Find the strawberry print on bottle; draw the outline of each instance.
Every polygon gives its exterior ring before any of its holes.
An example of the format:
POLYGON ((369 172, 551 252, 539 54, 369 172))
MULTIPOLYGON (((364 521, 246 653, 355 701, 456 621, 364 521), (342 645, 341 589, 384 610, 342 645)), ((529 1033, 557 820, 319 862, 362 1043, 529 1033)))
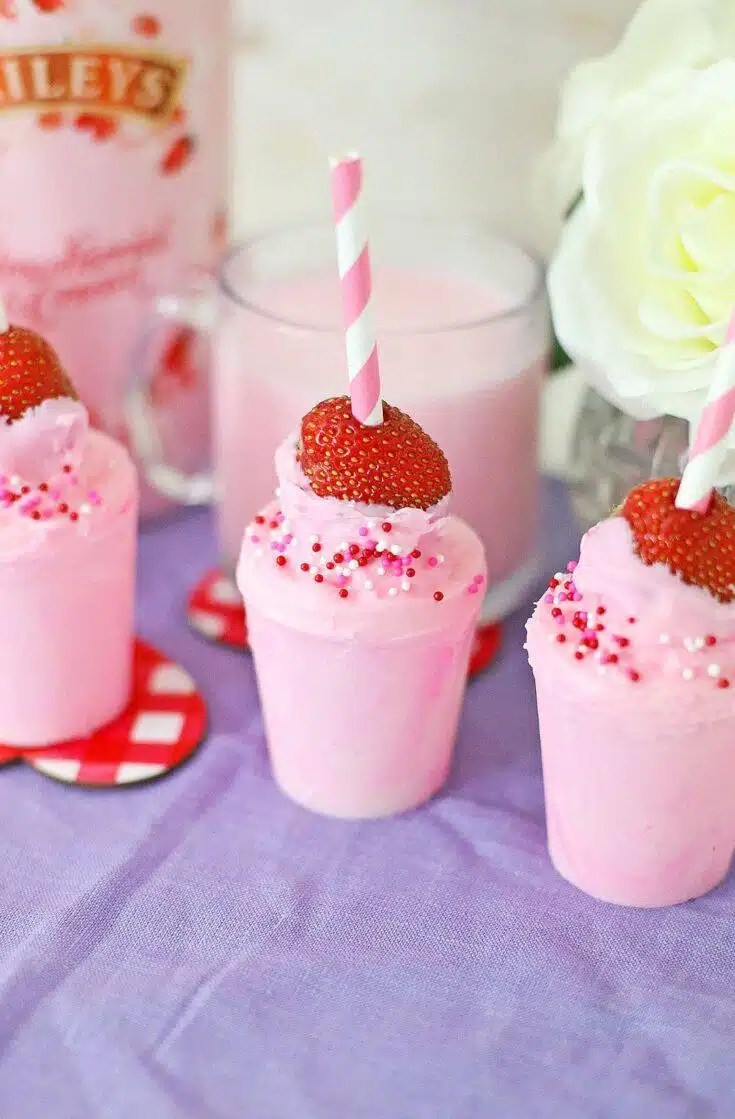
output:
MULTIPOLYGON (((11 0, 0 0, 0 204, 8 218, 0 229, 0 289, 12 321, 42 332, 58 349, 95 421, 117 437, 126 435, 124 395, 136 376, 150 382, 150 400, 167 458, 184 470, 198 470, 208 459, 206 341, 191 338, 186 325, 162 320, 156 312, 161 299, 187 300, 206 289, 223 250, 227 225, 230 14, 230 0, 11 0)), ((143 499, 143 513, 153 513, 166 504, 150 492, 143 499)))

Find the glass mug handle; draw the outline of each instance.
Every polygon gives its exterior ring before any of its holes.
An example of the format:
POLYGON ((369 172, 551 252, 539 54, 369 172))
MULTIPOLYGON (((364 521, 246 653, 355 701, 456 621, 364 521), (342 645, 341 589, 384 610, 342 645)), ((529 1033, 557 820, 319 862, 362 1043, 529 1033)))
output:
POLYGON ((134 354, 134 373, 124 399, 125 420, 129 435, 131 451, 138 461, 145 479, 153 488, 165 497, 179 504, 193 506, 212 503, 215 495, 215 482, 212 470, 188 473, 168 462, 155 408, 150 395, 151 380, 155 363, 150 359, 161 320, 192 328, 202 335, 211 336, 215 320, 215 301, 213 293, 198 293, 189 297, 163 296, 157 300, 154 311, 156 323, 145 330, 134 354))

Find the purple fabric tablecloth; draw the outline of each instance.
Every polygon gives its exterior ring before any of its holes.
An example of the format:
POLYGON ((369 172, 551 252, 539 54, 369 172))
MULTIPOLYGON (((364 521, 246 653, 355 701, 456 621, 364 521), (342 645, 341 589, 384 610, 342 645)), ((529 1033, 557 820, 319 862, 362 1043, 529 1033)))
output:
MULTIPOLYGON (((494 1119, 732 1117, 735 1112, 735 892, 731 881, 707 898, 662 912, 625 911, 597 904, 558 879, 547 860, 532 680, 522 650, 522 615, 508 624, 504 652, 494 669, 469 687, 454 771, 447 792, 425 809, 388 822, 347 824, 317 818, 283 800, 270 780, 250 659, 209 645, 187 632, 182 617, 186 589, 215 557, 209 519, 199 513, 145 533, 140 553, 140 631, 192 669, 211 700, 211 736, 191 765, 156 785, 124 792, 93 792, 63 788, 23 768, 0 772, 0 1117, 6 1119, 494 1119)), ((562 488, 548 487, 547 540, 554 565, 576 547, 562 488)))

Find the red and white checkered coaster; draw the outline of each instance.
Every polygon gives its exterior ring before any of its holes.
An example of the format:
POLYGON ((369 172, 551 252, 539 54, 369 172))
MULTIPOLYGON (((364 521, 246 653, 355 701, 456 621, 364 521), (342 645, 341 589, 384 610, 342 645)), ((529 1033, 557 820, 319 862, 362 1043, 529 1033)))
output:
MULTIPOLYGON (((189 594, 187 616, 189 623, 198 633, 219 644, 243 650, 248 649, 246 616, 241 597, 233 580, 216 568, 207 573, 189 594)), ((482 626, 478 629, 470 658, 469 671, 470 679, 488 667, 500 649, 502 632, 500 624, 495 623, 482 626)))
POLYGON ((207 707, 191 676, 180 666, 146 643, 136 639, 134 651, 133 692, 129 706, 117 719, 87 738, 40 750, 22 752, 0 746, 0 765, 16 762, 27 763, 43 775, 65 783, 94 787, 121 787, 150 781, 173 771, 189 759, 206 736, 207 707))

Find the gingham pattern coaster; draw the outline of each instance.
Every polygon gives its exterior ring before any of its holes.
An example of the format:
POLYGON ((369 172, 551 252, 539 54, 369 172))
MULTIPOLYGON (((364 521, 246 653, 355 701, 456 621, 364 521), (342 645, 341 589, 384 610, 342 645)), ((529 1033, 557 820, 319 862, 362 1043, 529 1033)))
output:
POLYGON ((190 675, 177 664, 144 642, 136 640, 134 651, 133 691, 130 703, 120 717, 87 738, 36 751, 13 752, 16 758, 31 766, 43 775, 65 783, 94 787, 120 787, 150 781, 173 771, 190 758, 205 737, 207 718, 206 705, 190 675))

